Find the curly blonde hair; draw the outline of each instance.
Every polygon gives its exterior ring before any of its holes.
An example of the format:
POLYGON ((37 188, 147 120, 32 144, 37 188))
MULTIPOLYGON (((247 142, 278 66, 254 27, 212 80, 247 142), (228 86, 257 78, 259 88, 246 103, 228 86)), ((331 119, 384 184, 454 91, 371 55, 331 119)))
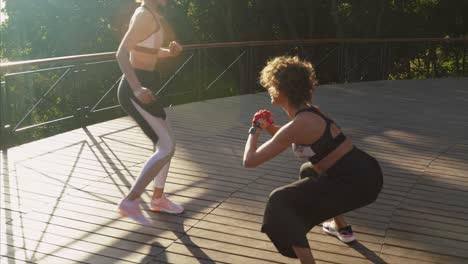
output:
POLYGON ((280 93, 288 98, 289 102, 295 106, 299 107, 304 104, 311 105, 312 94, 315 89, 317 82, 314 68, 310 62, 303 60, 296 56, 295 57, 287 56, 281 56, 269 60, 266 65, 260 73, 259 82, 268 92, 274 96, 276 96, 280 93))

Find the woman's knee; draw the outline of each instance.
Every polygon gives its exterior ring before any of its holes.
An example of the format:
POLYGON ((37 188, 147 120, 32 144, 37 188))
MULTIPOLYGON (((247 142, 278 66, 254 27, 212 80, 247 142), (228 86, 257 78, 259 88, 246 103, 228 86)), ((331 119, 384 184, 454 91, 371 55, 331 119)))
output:
POLYGON ((176 147, 176 145, 175 141, 171 138, 164 138, 164 140, 160 140, 158 143, 157 148, 161 156, 167 157, 171 157, 174 155, 176 147))
POLYGON ((175 152, 175 148, 168 148, 164 149, 159 149, 158 151, 158 155, 161 159, 165 161, 169 160, 173 157, 175 152))
POLYGON ((315 167, 309 162, 307 162, 303 164, 302 165, 299 172, 300 179, 309 178, 318 178, 319 176, 319 175, 313 168, 315 167))
POLYGON ((171 158, 174 156, 176 148, 176 143, 173 141, 171 141, 169 145, 167 147, 167 156, 171 158))
POLYGON ((268 202, 268 206, 271 208, 281 207, 285 205, 289 199, 290 195, 286 187, 281 187, 272 191, 269 196, 268 202))
POLYGON ((284 217, 285 214, 289 214, 290 211, 288 207, 288 197, 287 193, 284 188, 279 188, 273 191, 272 191, 269 197, 263 218, 262 232, 269 234, 270 238, 274 240, 273 238, 278 237, 279 227, 287 226, 289 217, 284 217))

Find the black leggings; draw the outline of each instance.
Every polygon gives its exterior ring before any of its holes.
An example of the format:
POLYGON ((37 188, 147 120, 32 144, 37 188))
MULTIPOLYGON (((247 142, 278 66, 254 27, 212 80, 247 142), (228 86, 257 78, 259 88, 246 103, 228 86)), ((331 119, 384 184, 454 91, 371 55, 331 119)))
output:
POLYGON ((291 247, 310 248, 306 235, 313 227, 328 219, 369 204, 375 201, 382 187, 383 181, 382 172, 377 160, 361 150, 354 148, 341 159, 324 174, 320 175, 316 174, 310 161, 303 165, 300 172, 301 179, 295 182, 277 189, 271 193, 265 210, 263 223, 261 231, 267 234, 277 249, 282 255, 293 258, 298 258, 291 247))
MULTIPOLYGON (((140 103, 133 93, 126 79, 123 77, 118 90, 118 98, 122 107, 138 124, 147 136, 151 139, 155 146, 157 145, 157 150, 148 159, 145 163, 139 175, 131 189, 131 195, 140 196, 151 181, 154 180, 154 187, 162 189, 164 188, 170 164, 171 159, 175 151, 175 143, 169 123, 166 119, 166 114, 158 99, 148 104, 140 103)), ((159 80, 157 73, 140 70, 135 70, 138 78, 142 86, 152 90, 159 88, 159 80)))
MULTIPOLYGON (((144 110, 153 116, 161 118, 165 120, 166 116, 164 109, 158 99, 148 104, 141 103, 135 96, 127 80, 123 77, 118 89, 118 99, 121 106, 127 114, 133 118, 143 131, 153 142, 156 145, 158 141, 158 136, 147 122, 138 111, 135 107, 132 101, 136 103, 144 110)), ((153 72, 136 69, 135 70, 137 77, 143 87, 150 89, 154 92, 155 90, 159 88, 160 80, 157 72, 153 72)))

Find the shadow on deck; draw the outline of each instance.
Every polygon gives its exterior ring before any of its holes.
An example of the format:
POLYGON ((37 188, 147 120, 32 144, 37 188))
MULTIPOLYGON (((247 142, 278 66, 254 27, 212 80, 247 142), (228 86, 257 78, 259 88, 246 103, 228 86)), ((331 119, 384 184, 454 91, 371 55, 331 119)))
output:
MULTIPOLYGON (((128 190, 144 161, 152 152, 151 143, 129 118, 116 119, 13 148, 2 153, 0 247, 1 263, 218 263, 297 263, 278 254, 266 236, 259 231, 266 200, 272 189, 296 180, 300 162, 287 152, 257 169, 245 169, 240 165, 250 117, 256 110, 265 108, 273 111, 279 125, 288 121, 283 112, 270 106, 268 96, 262 93, 187 104, 167 109, 178 143, 166 187, 170 196, 187 209, 181 216, 145 212, 157 222, 153 227, 144 227, 122 218, 115 211, 117 202, 128 190)), ((325 234, 317 226, 309 233, 309 240, 318 263, 468 263, 468 115, 468 78, 432 80, 390 81, 321 86, 314 102, 333 116, 356 145, 378 158, 384 168, 385 186, 378 200, 374 204, 346 214, 353 225, 359 241, 349 246, 325 234)), ((142 198, 149 201, 149 191, 142 198)))

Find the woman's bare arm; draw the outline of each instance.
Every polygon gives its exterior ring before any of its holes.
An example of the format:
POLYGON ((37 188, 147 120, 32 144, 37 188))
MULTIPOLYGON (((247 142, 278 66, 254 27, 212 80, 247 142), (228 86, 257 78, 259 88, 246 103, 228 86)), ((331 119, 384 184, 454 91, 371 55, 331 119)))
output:
POLYGON ((265 129, 271 136, 274 136, 276 133, 281 127, 282 126, 270 125, 265 129))
POLYGON ((258 148, 257 147, 258 141, 261 131, 259 128, 255 134, 250 134, 246 144, 244 152, 243 163, 244 167, 251 168, 256 167, 278 155, 289 147, 290 147, 293 142, 298 130, 296 126, 290 124, 283 127, 278 130, 273 137, 258 148))
POLYGON ((137 44, 141 40, 142 36, 146 36, 151 33, 151 28, 146 26, 153 21, 151 14, 147 14, 146 12, 142 12, 135 15, 131 22, 128 30, 122 40, 117 51, 116 56, 118 63, 128 82, 132 90, 139 99, 146 103, 148 103, 155 98, 149 90, 145 91, 145 88, 141 86, 141 85, 130 62, 130 52, 137 44), (138 96, 144 91, 145 96, 138 96))

